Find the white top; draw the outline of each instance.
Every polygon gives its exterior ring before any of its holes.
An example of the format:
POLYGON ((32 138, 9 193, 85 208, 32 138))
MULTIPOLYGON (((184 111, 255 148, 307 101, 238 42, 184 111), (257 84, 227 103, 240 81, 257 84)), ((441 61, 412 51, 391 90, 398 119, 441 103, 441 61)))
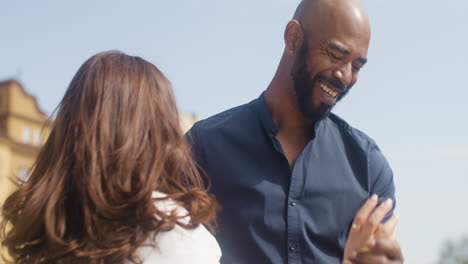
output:
MULTIPOLYGON (((218 264, 221 257, 221 250, 216 240, 210 232, 202 225, 194 229, 186 229, 176 224, 172 230, 159 232, 156 238, 156 247, 151 247, 147 246, 139 248, 138 252, 145 264, 150 264, 154 263, 161 264, 175 264, 179 263, 188 264, 218 264)), ((169 213, 176 208, 176 213, 180 216, 187 215, 188 211, 184 208, 180 206, 173 200, 157 201, 155 204, 160 211, 169 213)), ((161 198, 167 196, 159 192, 153 192, 153 198, 161 198)), ((187 216, 178 220, 184 224, 189 223, 191 217, 187 216)))

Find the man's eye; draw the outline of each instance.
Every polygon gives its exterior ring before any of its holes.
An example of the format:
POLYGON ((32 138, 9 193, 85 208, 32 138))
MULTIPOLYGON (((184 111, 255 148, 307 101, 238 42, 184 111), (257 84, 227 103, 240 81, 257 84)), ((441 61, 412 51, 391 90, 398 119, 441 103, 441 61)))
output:
POLYGON ((353 70, 356 72, 360 71, 361 69, 361 67, 354 65, 352 65, 353 70))
POLYGON ((330 56, 334 59, 337 60, 341 60, 345 57, 340 54, 336 53, 332 51, 329 51, 330 56))

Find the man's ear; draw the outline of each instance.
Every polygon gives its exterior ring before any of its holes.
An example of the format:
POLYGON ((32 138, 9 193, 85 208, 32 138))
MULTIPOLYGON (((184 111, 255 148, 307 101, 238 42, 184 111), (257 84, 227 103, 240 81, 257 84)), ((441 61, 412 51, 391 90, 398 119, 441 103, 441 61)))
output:
POLYGON ((293 19, 287 25, 284 34, 286 53, 291 56, 295 56, 301 47, 303 42, 304 42, 304 33, 300 23, 297 20, 293 19))

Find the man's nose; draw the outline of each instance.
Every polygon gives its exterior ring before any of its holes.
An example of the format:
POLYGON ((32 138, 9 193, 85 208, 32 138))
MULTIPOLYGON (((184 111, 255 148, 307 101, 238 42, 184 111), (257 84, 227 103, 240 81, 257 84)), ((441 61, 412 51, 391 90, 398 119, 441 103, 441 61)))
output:
POLYGON ((334 71, 333 76, 340 80, 343 85, 348 86, 351 84, 352 78, 352 65, 351 63, 347 63, 343 65, 335 70, 334 71))

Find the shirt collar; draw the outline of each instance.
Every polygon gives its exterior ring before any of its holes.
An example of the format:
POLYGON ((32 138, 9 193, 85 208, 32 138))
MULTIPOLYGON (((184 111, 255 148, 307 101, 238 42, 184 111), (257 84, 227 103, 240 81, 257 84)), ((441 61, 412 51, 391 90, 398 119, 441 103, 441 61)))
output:
POLYGON ((268 135, 272 136, 276 136, 278 132, 278 127, 276 123, 273 120, 264 100, 264 92, 262 92, 262 93, 254 102, 254 106, 257 111, 258 115, 263 127, 268 134, 268 135))
MULTIPOLYGON (((278 132, 278 128, 279 129, 277 125, 273 120, 269 111, 266 105, 264 97, 264 92, 260 93, 262 94, 254 101, 255 110, 256 108, 258 115, 263 127, 268 134, 268 135, 272 136, 276 136, 278 132)), ((318 133, 320 127, 322 127, 325 122, 329 117, 328 117, 323 120, 320 120, 316 122, 314 126, 315 133, 317 136, 317 131, 318 133)))

